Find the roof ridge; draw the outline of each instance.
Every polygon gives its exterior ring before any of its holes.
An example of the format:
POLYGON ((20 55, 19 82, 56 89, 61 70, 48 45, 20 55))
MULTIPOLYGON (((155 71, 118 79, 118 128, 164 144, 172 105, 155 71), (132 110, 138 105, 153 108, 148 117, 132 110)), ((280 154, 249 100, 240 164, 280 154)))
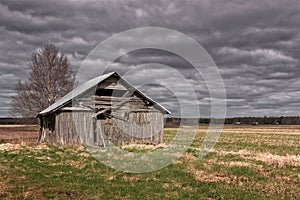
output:
POLYGON ((47 108, 37 114, 37 117, 41 115, 44 115, 65 105, 74 98, 78 96, 89 89, 100 83, 114 74, 115 74, 122 79, 125 83, 131 87, 141 95, 145 98, 152 102, 155 106, 156 105, 166 112, 166 113, 171 114, 171 112, 169 111, 157 102, 152 99, 148 96, 135 87, 120 75, 116 72, 115 71, 109 73, 98 76, 82 84, 75 88, 64 96, 51 105, 47 108))

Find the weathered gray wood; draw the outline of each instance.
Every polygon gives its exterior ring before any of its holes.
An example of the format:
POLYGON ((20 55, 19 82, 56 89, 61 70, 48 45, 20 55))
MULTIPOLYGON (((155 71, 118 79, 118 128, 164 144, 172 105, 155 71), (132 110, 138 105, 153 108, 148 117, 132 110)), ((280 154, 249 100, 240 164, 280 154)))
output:
POLYGON ((82 107, 66 107, 59 109, 62 111, 84 111, 85 113, 85 111, 89 112, 92 110, 90 108, 82 107))
POLYGON ((47 142, 51 144, 62 146, 68 146, 81 144, 102 146, 106 146, 112 143, 117 144, 127 144, 133 142, 141 142, 157 144, 162 142, 163 134, 163 113, 150 102, 124 85, 115 78, 110 78, 99 85, 95 88, 91 89, 75 99, 71 104, 59 109, 57 112, 41 117, 41 126, 39 142, 47 142), (95 96, 95 92, 97 88, 102 89, 117 89, 122 90, 129 89, 127 93, 122 97, 100 96, 95 96))

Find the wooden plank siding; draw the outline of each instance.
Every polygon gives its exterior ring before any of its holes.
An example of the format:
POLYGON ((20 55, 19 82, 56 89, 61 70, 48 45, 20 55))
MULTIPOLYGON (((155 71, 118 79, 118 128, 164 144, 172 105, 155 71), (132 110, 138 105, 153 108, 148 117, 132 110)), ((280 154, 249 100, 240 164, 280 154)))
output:
POLYGON ((163 138, 163 125, 164 114, 151 103, 140 95, 133 92, 115 77, 111 77, 95 87, 87 91, 73 100, 73 102, 66 105, 53 113, 41 117, 41 130, 39 141, 41 142, 45 141, 50 144, 62 146, 70 146, 82 144, 90 145, 105 146, 113 144, 120 145, 138 142, 158 144, 162 142, 163 138), (112 90, 119 90, 118 95, 122 94, 122 96, 108 96, 112 90), (97 93, 97 88, 100 92, 97 93))

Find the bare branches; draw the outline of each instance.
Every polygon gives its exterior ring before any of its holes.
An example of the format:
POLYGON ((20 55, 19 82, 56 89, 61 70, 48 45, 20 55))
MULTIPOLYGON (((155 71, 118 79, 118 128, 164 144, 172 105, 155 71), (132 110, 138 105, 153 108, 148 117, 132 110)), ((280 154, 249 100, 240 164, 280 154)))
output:
POLYGON ((60 53, 57 47, 52 44, 50 44, 43 47, 36 52, 32 56, 30 64, 29 62, 30 73, 27 81, 23 82, 19 82, 16 88, 17 95, 13 97, 12 106, 12 113, 16 114, 20 114, 24 117, 30 117, 34 116, 39 112, 46 108, 52 104, 67 93, 73 89, 74 83, 74 78, 71 71, 71 66, 68 59, 64 54, 60 53))

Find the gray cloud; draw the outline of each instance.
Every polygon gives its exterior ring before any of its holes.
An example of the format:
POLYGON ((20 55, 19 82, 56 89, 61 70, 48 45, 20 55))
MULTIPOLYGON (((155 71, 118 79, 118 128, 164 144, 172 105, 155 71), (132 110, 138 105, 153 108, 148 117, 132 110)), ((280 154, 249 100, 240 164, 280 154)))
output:
MULTIPOLYGON (((146 26, 158 26, 183 32, 198 41, 207 50, 218 66, 226 87, 229 116, 295 115, 299 115, 300 89, 300 68, 299 64, 300 54, 300 3, 296 0, 248 1, 234 0, 229 1, 213 0, 193 0, 183 1, 179 0, 147 1, 122 0, 80 1, 64 1, 12 0, 8 1, 0 0, 0 101, 1 116, 7 116, 10 108, 9 103, 14 92, 14 88, 18 80, 25 80, 28 75, 28 64, 32 52, 43 45, 53 41, 70 59, 76 72, 82 61, 97 44, 112 35, 132 28, 146 26)), ((116 70, 121 73, 139 68, 141 64, 155 62, 167 65, 181 73, 192 85, 197 94, 197 103, 200 107, 201 115, 209 116, 211 99, 205 83, 202 79, 195 81, 199 76, 184 59, 166 52, 149 49, 130 53, 118 59, 108 70, 116 70)), ((175 114, 179 106, 174 94, 160 84, 153 85, 149 84, 142 87, 144 91, 167 107, 175 114)), ((172 83, 184 92, 184 85, 176 82, 176 78, 166 71, 161 71, 163 76, 154 73, 140 72, 138 78, 133 79, 135 72, 131 76, 132 80, 139 84, 146 80, 154 80, 158 83, 172 83)), ((98 66, 108 64, 101 60, 90 60, 89 64, 96 70, 98 66)), ((91 68, 91 75, 95 75, 91 68)))

